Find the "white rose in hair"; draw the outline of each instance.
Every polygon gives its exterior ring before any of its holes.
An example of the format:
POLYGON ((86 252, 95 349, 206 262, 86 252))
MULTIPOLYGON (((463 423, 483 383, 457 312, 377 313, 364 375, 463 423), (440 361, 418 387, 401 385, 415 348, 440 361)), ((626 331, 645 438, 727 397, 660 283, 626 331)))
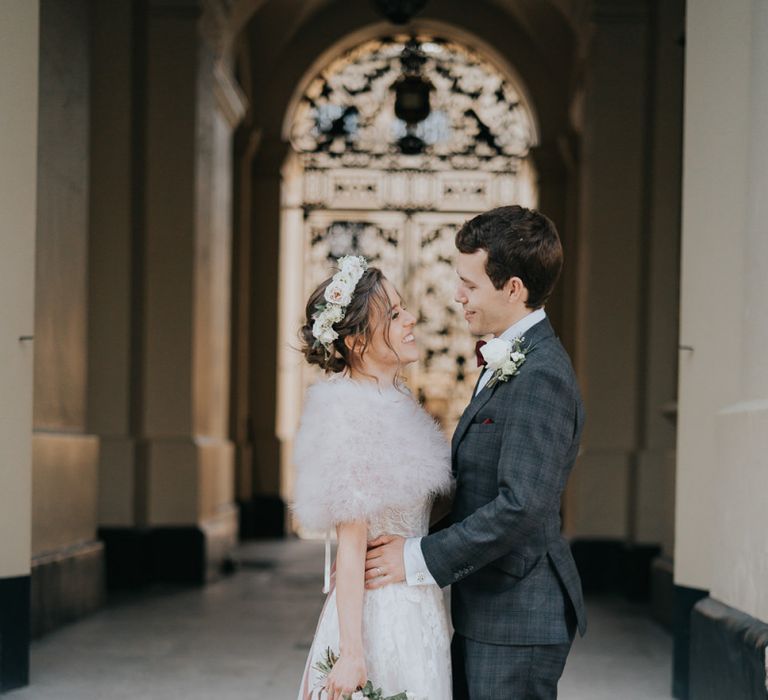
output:
POLYGON ((350 304, 352 296, 352 290, 348 284, 341 280, 334 280, 327 286, 324 294, 326 301, 332 304, 337 304, 341 306, 347 306, 350 304))
POLYGON ((325 324, 331 325, 342 320, 344 316, 344 312, 343 307, 336 304, 328 304, 320 314, 317 319, 322 319, 325 324))
POLYGON ((512 349, 512 344, 501 338, 494 338, 483 346, 480 351, 487 364, 488 368, 494 371, 502 367, 505 363, 509 361, 512 349))
POLYGON ((323 319, 319 318, 314 323, 312 332, 314 337, 324 345, 328 345, 338 338, 338 333, 328 324, 323 319))
POLYGON ((358 279, 367 268, 367 264, 360 256, 346 256, 339 261, 341 270, 346 274, 350 275, 354 279, 358 279))

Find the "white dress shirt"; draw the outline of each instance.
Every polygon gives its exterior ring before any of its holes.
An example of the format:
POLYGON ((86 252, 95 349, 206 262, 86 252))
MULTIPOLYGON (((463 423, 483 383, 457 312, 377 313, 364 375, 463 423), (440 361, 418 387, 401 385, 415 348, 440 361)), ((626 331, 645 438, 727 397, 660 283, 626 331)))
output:
MULTIPOLYGON (((406 539, 404 545, 404 565, 407 585, 420 585, 437 584, 428 569, 420 545, 422 537, 412 537, 406 539)), ((546 318, 546 314, 543 307, 530 313, 508 328, 500 337, 511 342, 516 338, 520 338, 532 327, 546 318)), ((475 391, 475 396, 483 389, 492 376, 492 372, 487 367, 481 376, 475 391)))

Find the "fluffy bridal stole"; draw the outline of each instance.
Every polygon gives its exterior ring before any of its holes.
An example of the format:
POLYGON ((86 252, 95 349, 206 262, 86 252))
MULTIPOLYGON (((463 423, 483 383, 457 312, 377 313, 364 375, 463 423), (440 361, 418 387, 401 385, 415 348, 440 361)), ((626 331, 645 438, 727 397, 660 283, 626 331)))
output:
POLYGON ((296 468, 294 511, 302 525, 309 530, 325 531, 339 523, 360 520, 370 521, 387 508, 405 508, 423 503, 430 496, 449 491, 451 487, 450 450, 446 440, 433 420, 409 395, 392 387, 379 388, 372 383, 361 383, 337 376, 320 382, 308 388, 301 424, 294 445, 294 461, 296 468))

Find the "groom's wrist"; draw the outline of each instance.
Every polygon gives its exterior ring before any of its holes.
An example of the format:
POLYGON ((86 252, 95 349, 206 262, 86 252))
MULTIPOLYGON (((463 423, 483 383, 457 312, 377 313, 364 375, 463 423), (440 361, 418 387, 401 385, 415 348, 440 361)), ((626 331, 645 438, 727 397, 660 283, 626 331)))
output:
POLYGON ((436 584, 442 588, 453 584, 456 580, 451 566, 452 552, 446 541, 445 534, 449 530, 445 530, 420 539, 419 547, 420 553, 431 576, 436 584))
POLYGON ((436 583, 429 570, 424 559, 421 549, 421 537, 415 537, 406 539, 403 551, 405 576, 407 584, 412 586, 417 585, 430 585, 436 583))

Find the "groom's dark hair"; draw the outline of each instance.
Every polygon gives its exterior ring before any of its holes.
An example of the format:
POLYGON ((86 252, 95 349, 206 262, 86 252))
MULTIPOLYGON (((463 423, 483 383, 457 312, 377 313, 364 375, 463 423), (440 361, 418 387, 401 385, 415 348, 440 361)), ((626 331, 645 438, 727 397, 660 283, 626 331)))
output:
POLYGON ((510 278, 519 276, 529 293, 526 307, 533 309, 542 307, 549 297, 559 277, 563 262, 562 246, 555 226, 549 218, 537 211, 515 205, 497 208, 481 214, 466 222, 457 233, 455 243, 460 252, 471 254, 482 248, 487 252, 486 272, 496 289, 501 289, 510 278))

